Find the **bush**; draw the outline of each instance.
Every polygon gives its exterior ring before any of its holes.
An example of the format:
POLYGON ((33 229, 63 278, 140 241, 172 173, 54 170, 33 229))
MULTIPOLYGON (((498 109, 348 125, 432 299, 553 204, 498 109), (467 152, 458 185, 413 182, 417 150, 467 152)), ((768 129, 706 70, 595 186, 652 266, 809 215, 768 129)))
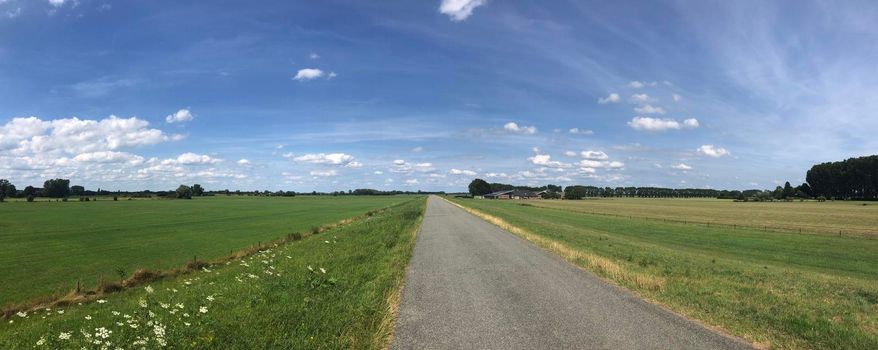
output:
POLYGON ((35 198, 36 197, 32 194, 30 194, 31 195, 28 195, 26 200, 28 201, 26 202, 33 202, 35 198))
POLYGON ((114 196, 113 199, 113 201, 118 201, 118 197, 116 196, 114 196))

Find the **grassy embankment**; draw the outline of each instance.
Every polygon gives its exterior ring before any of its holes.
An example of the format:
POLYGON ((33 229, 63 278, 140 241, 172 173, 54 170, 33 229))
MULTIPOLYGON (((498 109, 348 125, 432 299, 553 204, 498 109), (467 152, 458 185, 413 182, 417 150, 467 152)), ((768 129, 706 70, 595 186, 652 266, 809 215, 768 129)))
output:
POLYGON ((231 251, 245 248, 280 238, 294 232, 300 232, 404 201, 407 197, 315 197, 303 196, 294 198, 221 196, 186 200, 153 200, 78 202, 18 202, 0 203, 0 306, 27 301, 53 293, 68 293, 80 280, 84 288, 93 288, 101 276, 108 280, 120 280, 119 271, 127 277, 140 267, 158 270, 178 267, 194 259, 209 260, 229 255, 231 251))
POLYGON ((0 349, 43 348, 161 348, 163 344, 176 349, 236 348, 309 349, 326 348, 353 349, 385 347, 392 331, 392 315, 425 205, 425 199, 409 197, 402 203, 342 226, 284 245, 268 248, 244 259, 206 268, 202 271, 132 289, 92 302, 60 308, 43 309, 16 316, 0 325, 0 349))
MULTIPOLYGON (((453 201, 487 215, 487 219, 531 241, 604 278, 683 314, 751 341, 758 346, 775 348, 878 349, 878 240, 830 235, 766 232, 762 230, 677 223, 645 218, 660 210, 648 206, 642 211, 636 211, 645 202, 636 200, 626 211, 616 212, 606 208, 608 214, 630 215, 635 218, 586 214, 611 206, 600 201, 563 202, 466 200, 457 199, 453 201)), ((812 219, 799 215, 805 225, 827 224, 820 217, 850 217, 849 207, 831 204, 821 209, 822 203, 783 203, 781 214, 797 215, 795 207, 828 211, 812 219)), ((748 206, 752 204, 727 201, 710 205, 734 213, 737 206, 748 206)), ((697 204, 691 210, 676 208, 674 219, 691 219, 691 213, 704 205, 697 204)), ((657 207, 674 206, 674 200, 651 200, 650 204, 657 207)), ((759 226, 753 215, 740 212, 742 221, 759 226)), ((850 219, 853 226, 876 218, 872 216, 850 219)), ((624 206, 624 200, 615 200, 614 205, 624 206)), ((830 225, 844 225, 837 220, 830 225)))

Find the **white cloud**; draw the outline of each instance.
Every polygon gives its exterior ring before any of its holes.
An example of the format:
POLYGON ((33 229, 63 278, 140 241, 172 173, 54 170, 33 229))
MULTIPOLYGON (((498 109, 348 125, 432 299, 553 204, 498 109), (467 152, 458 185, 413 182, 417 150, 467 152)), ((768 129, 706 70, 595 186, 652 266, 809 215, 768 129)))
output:
POLYGON ((663 108, 659 107, 654 107, 648 104, 645 105, 641 106, 639 106, 634 108, 634 111, 641 114, 665 114, 666 112, 663 108))
POLYGON ((356 159, 351 155, 343 153, 318 153, 316 154, 306 154, 301 156, 295 157, 291 154, 283 155, 288 158, 293 158, 294 161, 302 163, 322 164, 331 165, 341 165, 348 166, 352 163, 356 163, 363 166, 354 160, 356 159))
POLYGON ((615 93, 610 93, 607 97, 601 98, 598 99, 598 103, 601 104, 616 103, 620 102, 621 99, 619 94, 615 93))
POLYGON ((485 4, 488 0, 442 0, 439 8, 439 12, 449 16, 452 21, 462 21, 468 18, 472 13, 474 9, 485 4))
POLYGON ((314 79, 319 78, 325 75, 325 74, 322 70, 314 68, 307 68, 299 70, 293 79, 301 81, 306 81, 314 79))
POLYGON ((524 134, 531 135, 536 133, 537 131, 536 127, 532 126, 520 126, 514 122, 509 122, 504 125, 504 130, 513 133, 524 134))
POLYGON ((641 104, 650 102, 655 100, 655 99, 647 94, 633 94, 629 97, 629 101, 636 104, 641 104))
POLYGON ((332 79, 337 77, 339 75, 334 72, 330 72, 327 77, 327 79, 332 79))
POLYGON ((583 129, 575 128, 571 128, 567 131, 571 134, 586 135, 592 135, 594 134, 592 130, 583 129))
POLYGON ((312 176, 323 177, 329 177, 336 176, 338 175, 337 171, 333 169, 328 169, 330 170, 314 170, 310 171, 310 175, 312 176))
POLYGON ((436 171, 432 163, 426 162, 413 164, 409 163, 404 160, 399 159, 393 161, 393 164, 390 169, 391 172, 408 174, 414 172, 414 171, 426 173, 436 171))
POLYGON ((15 18, 21 15, 22 11, 21 7, 16 7, 15 9, 7 10, 6 12, 6 16, 11 19, 15 18))
POLYGON ((686 119, 682 124, 674 119, 669 119, 645 117, 635 117, 627 123, 633 129, 642 131, 659 132, 669 130, 678 130, 684 128, 690 129, 700 127, 698 122, 695 118, 686 119))
POLYGON ((565 151, 564 154, 569 157, 573 157, 577 156, 577 153, 573 151, 565 151))
POLYGON ((385 173, 382 171, 374 171, 373 173, 376 175, 382 175, 385 173))
POLYGON ((474 176, 478 174, 474 171, 470 170, 464 170, 453 168, 449 171, 450 174, 455 175, 461 175, 474 176))
POLYGON ((532 164, 537 165, 544 167, 555 168, 568 168, 572 165, 558 161, 552 161, 550 155, 546 154, 539 154, 538 150, 534 150, 538 152, 534 156, 527 158, 532 164))
POLYGON ((582 151, 580 154, 582 158, 596 160, 604 160, 609 159, 609 157, 605 152, 599 151, 594 151, 588 150, 586 151, 582 151))
POLYGON ((66 0, 48 0, 49 4, 53 5, 51 6, 59 7, 63 6, 65 4, 66 0))
POLYGON ((678 163, 680 164, 672 165, 671 168, 679 170, 684 170, 684 171, 693 169, 692 168, 692 167, 684 163, 678 163))
POLYGON ((408 185, 415 185, 419 183, 420 182, 416 179, 408 179, 404 181, 408 185))
POLYGON ((319 54, 315 53, 311 53, 309 56, 310 59, 318 59, 320 58, 319 54))
POLYGON ((249 163, 251 162, 247 159, 243 159, 243 158, 237 161, 238 166, 239 165, 243 165, 242 166, 251 164, 249 163))
POLYGON ((169 165, 173 164, 190 165, 198 165, 215 164, 223 161, 222 159, 214 158, 210 156, 198 154, 190 152, 185 153, 181 154, 176 158, 163 160, 161 164, 169 165))
POLYGON ((351 161, 345 165, 345 167, 352 168, 360 168, 364 165, 360 162, 356 161, 351 161))
POLYGON ((422 152, 424 149, 423 147, 419 146, 418 146, 411 149, 411 152, 418 153, 422 152))
POLYGON ((168 123, 185 122, 193 120, 194 118, 193 114, 187 109, 181 109, 176 112, 170 115, 166 116, 165 120, 168 123))
POLYGON ((144 157, 125 152, 103 151, 98 151, 96 152, 91 152, 79 154, 72 159, 75 161, 85 163, 127 163, 131 165, 138 165, 144 163, 144 157))
POLYGON ((45 121, 35 117, 21 118, 15 118, 8 122, 0 128, 0 150, 8 151, 13 155, 39 154, 45 156, 57 156, 61 154, 73 155, 82 153, 112 150, 155 144, 181 138, 177 135, 168 135, 160 130, 149 128, 149 122, 134 117, 126 119, 111 116, 101 120, 84 120, 76 118, 70 118, 45 121))
POLYGON ((730 152, 724 148, 720 147, 716 147, 713 145, 702 145, 697 149, 698 153, 711 157, 717 158, 725 156, 730 155, 730 152))
POLYGON ((678 94, 673 94, 672 97, 675 102, 678 102, 682 100, 682 96, 678 94))

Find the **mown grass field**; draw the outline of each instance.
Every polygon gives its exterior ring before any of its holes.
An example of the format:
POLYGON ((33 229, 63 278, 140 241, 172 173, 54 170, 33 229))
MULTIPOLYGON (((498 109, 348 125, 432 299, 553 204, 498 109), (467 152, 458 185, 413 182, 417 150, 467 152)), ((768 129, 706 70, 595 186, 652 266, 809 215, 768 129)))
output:
MULTIPOLYGON (((395 305, 425 205, 424 197, 402 197, 393 207, 349 224, 281 246, 271 247, 244 259, 206 268, 202 271, 128 290, 79 305, 38 310, 14 316, 11 320, 0 323, 0 349, 111 348, 136 348, 213 349, 217 348, 258 349, 369 349, 384 348, 392 331, 392 310, 395 305)), ((343 206, 348 199, 334 203, 343 206)))
MULTIPOLYGON (((776 232, 748 229, 667 222, 647 218, 660 212, 677 219, 687 219, 702 206, 725 214, 718 216, 732 221, 732 213, 739 213, 741 221, 758 225, 760 215, 737 209, 751 203, 663 200, 634 200, 626 206, 626 200, 568 202, 552 201, 503 201, 452 199, 456 203, 489 215, 488 219, 596 274, 680 313, 717 327, 766 348, 878 349, 878 239, 776 232), (635 218, 587 214, 593 204, 610 214, 629 215, 635 218), (680 205, 691 206, 692 210, 680 209, 680 205), (614 206, 625 210, 613 211, 614 206)), ((859 207, 827 203, 827 210, 849 218, 848 208, 856 214, 859 207)), ((770 209, 776 214, 800 204, 804 208, 813 208, 826 203, 784 203, 782 209, 770 209)), ((823 216, 810 218, 789 212, 788 217, 798 217, 807 223, 819 223, 823 216)), ((875 219, 864 214, 851 222, 852 226, 875 219)), ((844 227, 842 221, 835 220, 830 224, 844 227)), ((700 215, 711 220, 707 211, 700 215)))
POLYGON ((815 201, 769 202, 735 202, 728 200, 706 199, 664 199, 610 198, 578 201, 535 201, 531 203, 536 206, 586 213, 634 216, 634 217, 716 224, 793 232, 833 234, 878 238, 878 202, 838 201, 819 202, 815 201))
POLYGON ((36 297, 54 293, 68 293, 80 279, 84 288, 94 287, 101 276, 109 280, 119 280, 118 269, 130 275, 138 268, 163 269, 178 267, 193 259, 208 260, 227 255, 233 250, 237 250, 279 238, 291 233, 307 231, 313 227, 334 222, 411 199, 403 196, 385 197, 231 197, 219 196, 185 200, 151 200, 79 202, 18 202, 0 203, 0 306, 26 301, 36 297))

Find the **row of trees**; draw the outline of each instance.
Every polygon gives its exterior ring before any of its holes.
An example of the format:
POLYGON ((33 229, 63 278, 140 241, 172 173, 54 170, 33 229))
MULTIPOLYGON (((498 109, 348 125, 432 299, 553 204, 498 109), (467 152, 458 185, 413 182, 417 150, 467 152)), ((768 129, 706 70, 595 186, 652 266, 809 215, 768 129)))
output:
POLYGON ((521 190, 538 192, 544 190, 549 192, 548 197, 553 197, 553 194, 558 194, 562 191, 562 187, 560 186, 550 184, 542 187, 522 186, 518 186, 509 184, 497 183, 489 183, 482 179, 476 178, 468 186, 469 193, 474 196, 481 196, 495 192, 513 190, 521 190))
POLYGON ((823 163, 815 165, 806 173, 806 180, 809 185, 813 195, 837 199, 852 199, 873 200, 878 199, 878 154, 866 157, 850 158, 844 161, 823 163))

